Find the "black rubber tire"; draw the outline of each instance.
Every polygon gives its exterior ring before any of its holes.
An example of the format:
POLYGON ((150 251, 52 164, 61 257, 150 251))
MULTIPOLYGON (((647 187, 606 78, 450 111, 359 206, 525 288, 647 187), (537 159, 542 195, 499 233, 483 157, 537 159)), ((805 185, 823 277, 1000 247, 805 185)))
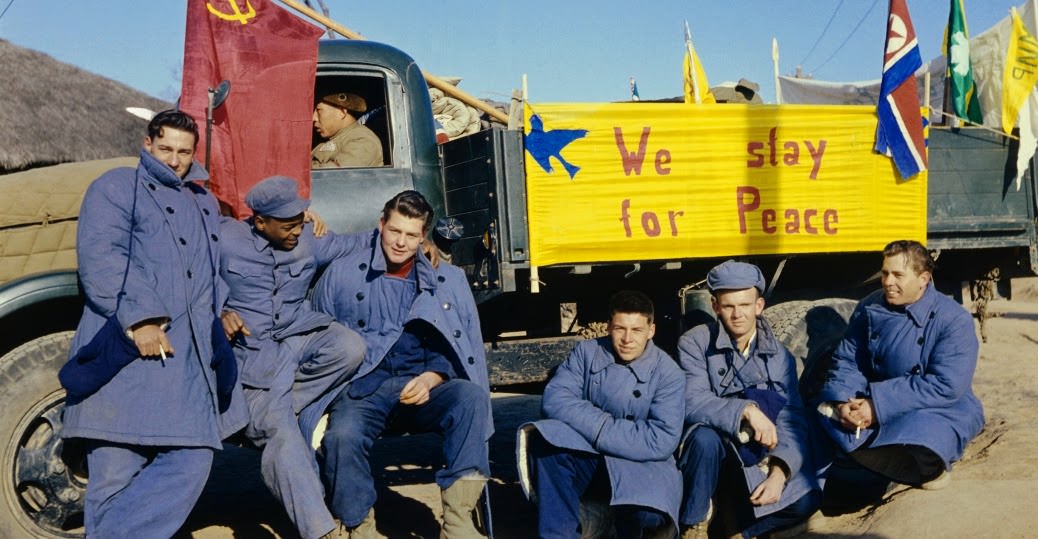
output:
POLYGON ((73 332, 67 331, 43 336, 21 345, 0 358, 0 445, 0 536, 15 538, 28 537, 46 539, 82 537, 83 503, 86 481, 84 452, 73 444, 64 444, 58 436, 65 394, 58 381, 57 373, 67 358, 73 332))
POLYGON ((857 303, 853 300, 842 298, 826 298, 818 300, 799 300, 782 303, 765 309, 764 315, 773 328, 776 336, 790 351, 796 359, 800 385, 801 396, 807 401, 817 393, 830 366, 832 354, 847 328, 847 323, 857 303))

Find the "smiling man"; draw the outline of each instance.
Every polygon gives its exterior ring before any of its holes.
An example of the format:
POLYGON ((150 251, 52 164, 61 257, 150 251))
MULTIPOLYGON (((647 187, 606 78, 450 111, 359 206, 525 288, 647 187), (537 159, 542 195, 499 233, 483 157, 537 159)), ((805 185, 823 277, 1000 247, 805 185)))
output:
MULTIPOLYGON (((546 419, 535 422, 529 445, 536 482, 540 538, 581 538, 580 498, 589 493, 606 495, 614 509, 617 538, 673 537, 680 498, 680 478, 672 458, 680 437, 683 412, 684 378, 671 357, 651 343, 655 332, 653 303, 644 293, 623 290, 610 298, 609 336, 579 343, 543 390, 542 411, 546 419)), ((520 437, 529 426, 520 426, 520 437)))
POLYGON ((388 426, 407 432, 437 432, 443 435, 444 466, 435 472, 435 481, 441 489, 443 520, 440 538, 468 539, 482 536, 473 524, 472 513, 489 475, 487 442, 493 430, 486 360, 478 315, 465 272, 447 263, 433 264, 423 251, 433 219, 433 208, 418 191, 403 191, 385 203, 376 231, 362 235, 364 247, 330 264, 313 291, 313 305, 362 335, 368 347, 363 363, 349 385, 330 403, 328 425, 320 447, 322 471, 333 513, 341 522, 338 537, 361 539, 377 537, 374 509, 376 490, 369 460, 372 444, 388 426))
POLYGON ((679 340, 679 360, 686 377, 686 423, 688 429, 678 461, 685 482, 681 513, 682 539, 705 537, 715 510, 727 516, 716 526, 731 534, 753 537, 801 524, 818 507, 819 495, 808 438, 808 428, 799 394, 795 360, 778 339, 763 316, 765 282, 761 270, 752 264, 729 260, 711 269, 706 278, 717 320, 688 330, 679 340))
MULTIPOLYGON (((886 480, 930 490, 947 486, 953 462, 959 459, 968 443, 984 426, 983 407, 971 389, 979 348, 972 317, 961 305, 936 290, 933 283, 934 262, 924 246, 915 241, 902 240, 889 243, 884 249, 881 276, 882 288, 863 299, 852 314, 847 332, 833 355, 833 366, 820 393, 818 410, 824 417, 821 422, 839 449, 833 470, 858 465, 886 480)), ((853 485, 836 485, 846 482, 842 477, 829 477, 825 498, 848 491, 873 491, 853 485)), ((874 491, 882 494, 884 487, 874 491)))
MULTIPOLYGON (((156 114, 149 124, 138 167, 112 169, 92 183, 82 201, 76 244, 80 278, 87 301, 70 349, 75 356, 97 339, 118 339, 125 332, 133 342, 134 357, 102 386, 88 395, 68 394, 61 437, 86 439, 90 480, 86 490, 84 523, 88 537, 123 538, 172 536, 187 518, 206 482, 215 450, 221 449, 221 439, 244 425, 244 407, 239 404, 240 392, 222 418, 212 344, 216 312, 219 227, 217 201, 195 182, 209 178, 203 167, 194 160, 198 131, 195 121, 184 112, 169 110, 156 114)), ((108 356, 91 360, 100 363, 108 356)))
POLYGON ((358 334, 333 320, 331 316, 312 310, 305 296, 317 271, 333 260, 363 246, 361 237, 330 234, 315 238, 311 224, 304 222, 304 213, 310 202, 297 196, 297 181, 280 175, 259 181, 246 195, 246 202, 255 214, 249 221, 226 219, 222 222, 221 276, 230 290, 221 315, 224 330, 232 339, 251 419, 244 433, 261 451, 261 473, 266 486, 281 501, 303 539, 314 539, 336 532, 338 524, 324 503, 324 492, 312 452, 295 419, 302 409, 338 387, 356 371, 364 356, 365 344, 358 334))

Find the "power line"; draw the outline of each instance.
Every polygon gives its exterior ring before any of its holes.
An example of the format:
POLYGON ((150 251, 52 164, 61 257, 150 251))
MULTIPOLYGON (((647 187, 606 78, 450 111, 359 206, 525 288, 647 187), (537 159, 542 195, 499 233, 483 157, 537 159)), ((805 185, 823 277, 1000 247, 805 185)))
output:
POLYGON ((4 16, 13 3, 14 1, 15 0, 10 0, 3 10, 0 14, 0 20, 4 16))
POLYGON ((854 35, 877 4, 878 0, 873 0, 873 2, 852 30, 843 41, 829 57, 818 66, 810 71, 813 73, 817 72, 836 56, 839 51, 843 48, 853 35, 854 35))
POLYGON ((822 31, 808 52, 800 62, 798 62, 798 65, 802 65, 815 50, 824 36, 843 4, 845 0, 840 0, 830 17, 822 31))

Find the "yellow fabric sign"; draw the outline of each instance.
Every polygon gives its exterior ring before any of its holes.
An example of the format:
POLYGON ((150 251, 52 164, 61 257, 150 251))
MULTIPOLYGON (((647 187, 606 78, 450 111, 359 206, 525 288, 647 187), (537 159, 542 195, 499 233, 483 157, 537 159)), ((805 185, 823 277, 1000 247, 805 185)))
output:
POLYGON ((1004 131, 1010 134, 1017 121, 1019 111, 1028 96, 1033 90, 1038 80, 1038 41, 1028 32, 1015 8, 1012 8, 1012 31, 1008 47, 1003 76, 1002 122, 1004 131))
POLYGON ((926 240, 926 172, 907 182, 900 181, 891 159, 873 152, 876 124, 874 106, 747 105, 719 104, 693 106, 667 103, 584 103, 580 104, 529 104, 525 113, 526 169, 531 261, 533 265, 654 260, 750 255, 879 250, 893 239, 926 240))

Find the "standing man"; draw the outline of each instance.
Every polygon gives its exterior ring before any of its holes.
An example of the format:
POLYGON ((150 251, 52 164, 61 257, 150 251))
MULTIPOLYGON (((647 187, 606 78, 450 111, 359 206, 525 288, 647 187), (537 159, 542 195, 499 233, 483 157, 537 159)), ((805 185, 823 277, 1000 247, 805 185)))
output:
POLYGON ((786 528, 804 521, 817 509, 820 497, 809 444, 807 423, 800 398, 794 358, 778 340, 763 317, 765 281, 760 270, 755 265, 729 260, 709 270, 706 283, 712 295, 712 306, 718 320, 695 327, 684 334, 678 342, 680 364, 686 375, 686 423, 689 427, 678 462, 684 478, 684 494, 680 518, 683 538, 705 537, 715 507, 726 516, 726 533, 739 533, 748 538, 786 528))
POLYGON ((534 471, 539 515, 538 530, 540 538, 581 538, 582 531, 579 519, 581 497, 592 490, 608 496, 616 516, 616 536, 624 538, 673 537, 681 495, 681 479, 673 459, 681 435, 684 405, 684 375, 671 358, 651 342, 655 332, 653 303, 644 293, 621 290, 610 299, 609 337, 580 342, 546 385, 542 402, 543 420, 535 422, 536 434, 531 434, 530 449, 534 471))
POLYGON ((138 168, 114 168, 93 182, 86 193, 81 208, 76 245, 80 278, 86 297, 85 308, 71 347, 73 355, 91 341, 110 317, 118 323, 117 334, 127 331, 139 355, 93 394, 66 400, 62 437, 86 439, 90 476, 85 501, 85 528, 88 537, 109 538, 171 537, 179 529, 193 507, 207 479, 214 450, 221 448, 221 437, 243 427, 245 415, 229 418, 221 433, 216 378, 212 365, 217 296, 216 290, 219 241, 219 213, 216 200, 194 181, 207 179, 207 172, 193 159, 198 133, 195 121, 185 113, 171 110, 158 113, 149 123, 138 168))
POLYGON ((317 102, 313 115, 314 128, 325 141, 316 146, 312 152, 312 168, 371 167, 380 167, 384 165, 381 141, 375 133, 356 120, 367 110, 366 100, 356 94, 341 92, 324 96, 317 102))
POLYGON ((328 426, 319 450, 323 458, 323 474, 333 514, 342 521, 342 534, 353 539, 376 537, 373 506, 377 496, 368 459, 372 444, 389 424, 410 432, 442 432, 446 466, 435 473, 444 505, 441 538, 455 539, 481 537, 473 524, 472 512, 489 474, 487 442, 493 430, 485 354, 476 306, 463 271, 446 263, 434 267, 421 251, 433 219, 433 209, 418 191, 402 191, 385 204, 377 229, 363 239, 365 247, 331 263, 313 291, 314 306, 362 335, 368 347, 363 363, 353 380, 330 405, 328 426))
MULTIPOLYGON (((916 241, 902 240, 889 243, 884 249, 881 276, 882 288, 863 299, 855 309, 844 337, 834 353, 832 367, 818 397, 822 425, 840 450, 833 465, 848 460, 891 481, 929 490, 947 486, 953 461, 960 459, 968 442, 982 430, 984 423, 983 407, 971 389, 979 350, 972 317, 962 306, 936 290, 933 283, 934 262, 923 245, 916 241)), ((831 490, 834 477, 826 483, 827 505, 831 490)))
POLYGON ((301 410, 347 380, 363 361, 365 345, 360 335, 334 321, 330 315, 313 311, 305 297, 316 272, 335 258, 351 251, 360 241, 359 237, 328 234, 316 239, 311 224, 304 224, 304 213, 310 202, 298 197, 296 180, 276 175, 259 182, 246 194, 246 202, 255 215, 247 222, 225 218, 222 227, 221 275, 230 289, 222 314, 223 327, 228 336, 233 336, 241 380, 251 419, 244 433, 261 451, 261 474, 266 485, 281 502, 303 539, 316 539, 334 531, 337 525, 324 502, 324 491, 310 447, 299 428, 296 417, 301 410))

